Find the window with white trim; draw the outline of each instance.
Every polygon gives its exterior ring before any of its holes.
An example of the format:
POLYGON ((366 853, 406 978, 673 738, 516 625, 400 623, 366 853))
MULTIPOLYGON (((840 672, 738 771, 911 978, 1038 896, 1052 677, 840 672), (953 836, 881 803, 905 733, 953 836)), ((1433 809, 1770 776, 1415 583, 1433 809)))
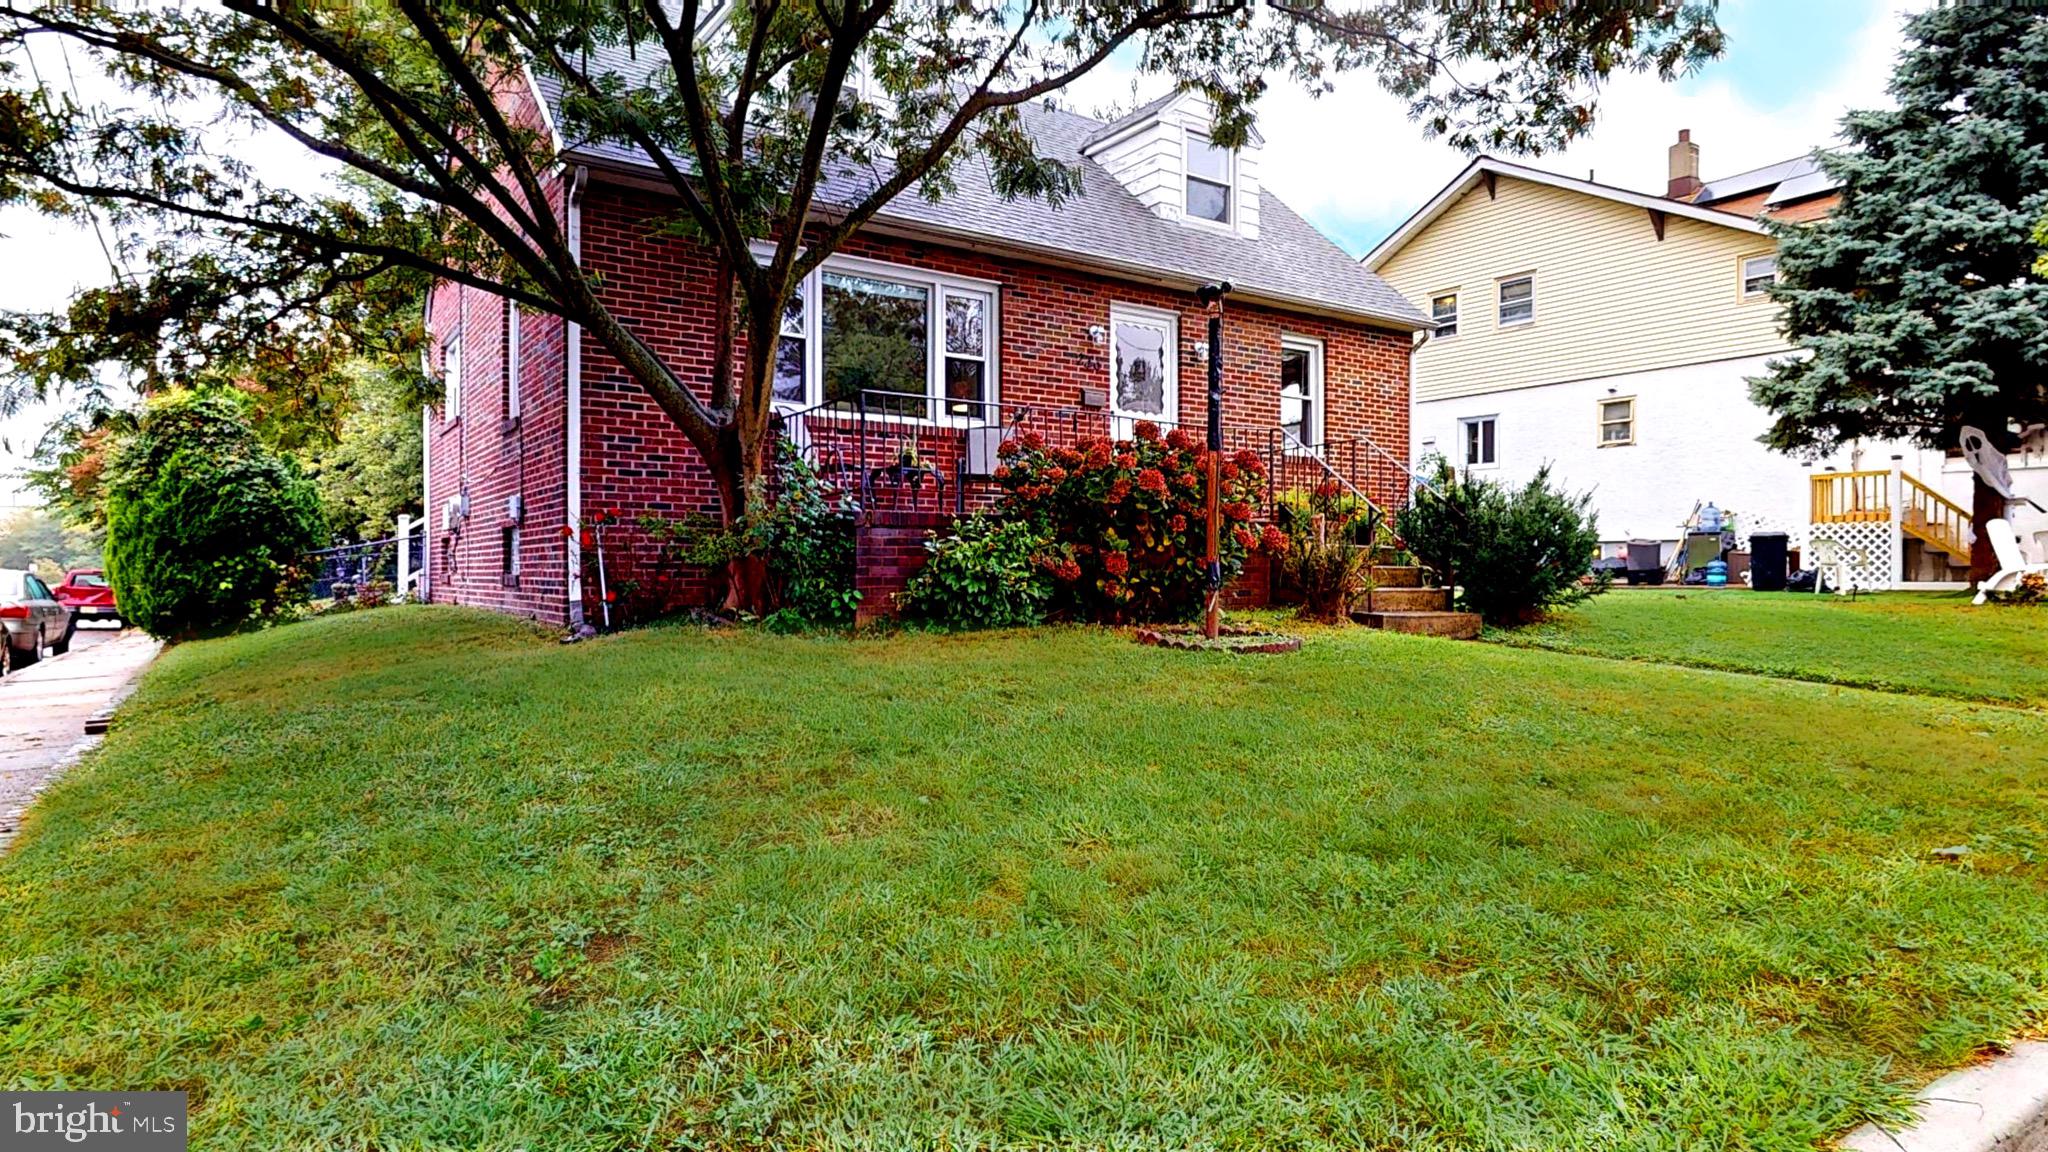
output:
POLYGON ((1303 337, 1283 336, 1281 354, 1279 424, 1290 440, 1290 447, 1305 449, 1320 445, 1326 439, 1323 424, 1324 392, 1324 350, 1321 341, 1303 337))
POLYGON ((1503 327, 1533 322, 1534 316, 1533 277, 1525 275, 1503 280, 1498 283, 1498 325, 1503 327))
POLYGON ((1431 318, 1437 326, 1434 334, 1436 338, 1441 339, 1456 337, 1458 330, 1458 294, 1454 291, 1433 296, 1431 302, 1431 318))
POLYGON ((1496 464, 1496 416, 1464 418, 1460 421, 1463 446, 1463 461, 1465 467, 1490 467, 1496 464))
POLYGON ((1774 253, 1742 258, 1740 266, 1741 294, 1745 299, 1767 296, 1770 288, 1777 280, 1776 257, 1774 253))
POLYGON ((864 404, 869 413, 916 419, 993 419, 998 389, 998 289, 996 284, 852 258, 834 257, 802 284, 783 309, 775 368, 774 401, 790 409, 826 403, 853 409, 864 404))
POLYGON ((990 293, 942 287, 944 345, 943 385, 945 413, 950 416, 974 418, 995 415, 988 407, 989 351, 989 318, 992 311, 990 293))
POLYGON ((785 305, 780 324, 774 383, 774 400, 801 406, 809 401, 808 372, 808 295, 801 286, 785 305))
POLYGON ((1185 133, 1186 151, 1185 209, 1188 217, 1226 225, 1232 222, 1233 156, 1231 151, 1215 144, 1205 132, 1190 130, 1185 133))
POLYGON ((444 394, 442 410, 444 420, 451 422, 460 419, 462 395, 463 335, 458 326, 444 339, 442 353, 442 370, 444 394))
POLYGON ((1632 444, 1634 440, 1634 397, 1604 398, 1599 402, 1599 445, 1603 447, 1632 444))
POLYGON ((509 525, 502 528, 501 541, 501 573, 504 577, 516 579, 521 573, 521 562, 520 551, 521 535, 520 528, 515 525, 509 525))
POLYGON ((501 396, 504 419, 515 420, 521 416, 521 380, 522 360, 520 307, 513 300, 507 299, 503 302, 505 342, 501 396))

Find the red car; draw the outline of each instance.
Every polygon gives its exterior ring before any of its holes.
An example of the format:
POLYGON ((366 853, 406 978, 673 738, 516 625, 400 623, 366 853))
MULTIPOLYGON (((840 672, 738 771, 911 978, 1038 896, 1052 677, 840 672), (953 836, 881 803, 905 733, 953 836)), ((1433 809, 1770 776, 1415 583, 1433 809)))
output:
POLYGON ((98 620, 113 620, 118 624, 120 620, 112 589, 101 569, 77 569, 67 573, 64 582, 54 590, 56 601, 72 610, 77 621, 98 620))

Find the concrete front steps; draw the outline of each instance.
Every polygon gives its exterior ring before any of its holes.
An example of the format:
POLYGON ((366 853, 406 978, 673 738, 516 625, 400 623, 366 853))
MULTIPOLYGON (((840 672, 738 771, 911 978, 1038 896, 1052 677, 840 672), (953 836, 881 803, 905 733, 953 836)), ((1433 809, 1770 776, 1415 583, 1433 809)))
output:
POLYGON ((1436 636, 1457 639, 1476 639, 1480 633, 1481 619, 1477 614, 1450 611, 1451 594, 1449 589, 1424 587, 1420 568, 1409 566, 1375 566, 1373 573, 1375 587, 1367 596, 1362 610, 1351 613, 1354 620, 1370 627, 1407 634, 1436 636))

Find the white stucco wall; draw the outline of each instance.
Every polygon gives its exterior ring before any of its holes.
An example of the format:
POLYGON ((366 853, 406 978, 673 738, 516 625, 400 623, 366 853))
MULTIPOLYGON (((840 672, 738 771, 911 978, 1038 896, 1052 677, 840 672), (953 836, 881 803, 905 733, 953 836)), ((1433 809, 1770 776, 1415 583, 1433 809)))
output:
MULTIPOLYGON (((1569 491, 1592 489, 1602 541, 1621 544, 1630 539, 1675 540, 1696 502, 1709 501, 1738 516, 1739 531, 1779 530, 1791 533, 1794 548, 1803 545, 1810 504, 1808 476, 1827 463, 1848 468, 1848 454, 1813 465, 1773 452, 1756 440, 1769 426, 1769 415, 1748 400, 1746 377, 1763 373, 1769 356, 1753 357, 1418 403, 1412 424, 1417 460, 1435 451, 1462 467, 1461 418, 1496 416, 1496 467, 1487 473, 1510 483, 1525 482, 1542 464, 1551 463, 1553 478, 1569 491), (1598 412, 1602 400, 1635 397, 1635 443, 1621 446, 1599 447, 1598 412)), ((1888 453, 1865 450, 1864 467, 1889 467, 1888 453)))

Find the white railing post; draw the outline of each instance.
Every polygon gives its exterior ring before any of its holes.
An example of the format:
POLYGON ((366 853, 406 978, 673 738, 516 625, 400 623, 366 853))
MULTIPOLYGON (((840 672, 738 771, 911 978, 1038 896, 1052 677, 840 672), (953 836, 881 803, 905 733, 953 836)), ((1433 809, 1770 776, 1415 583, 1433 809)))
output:
POLYGON ((1907 495, 1903 479, 1902 454, 1893 454, 1890 459, 1890 510, 1891 530, 1889 536, 1889 546, 1892 551, 1890 567, 1893 587, 1902 586, 1906 581, 1906 552, 1903 528, 1907 495))
POLYGON ((401 514, 396 521, 397 553, 396 570, 397 574, 396 589, 397 596, 402 600, 409 595, 412 579, 410 548, 410 535, 413 527, 412 518, 409 514, 401 514))

